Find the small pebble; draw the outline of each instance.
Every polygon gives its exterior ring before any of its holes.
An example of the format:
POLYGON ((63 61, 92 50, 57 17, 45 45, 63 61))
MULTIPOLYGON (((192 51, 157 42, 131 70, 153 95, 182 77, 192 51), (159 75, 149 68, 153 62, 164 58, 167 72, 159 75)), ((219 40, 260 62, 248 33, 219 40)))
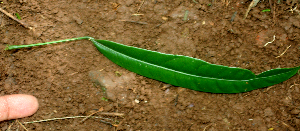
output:
POLYGON ((273 116, 274 114, 271 108, 269 107, 265 109, 264 112, 265 116, 273 116))
POLYGON ((79 18, 74 16, 73 18, 76 22, 77 24, 81 25, 83 22, 84 21, 79 18))
POLYGON ((162 18, 165 22, 166 20, 167 22, 168 18, 163 16, 162 18))
POLYGON ((187 107, 191 108, 194 107, 194 104, 191 104, 187 107))
POLYGON ((300 113, 300 110, 299 109, 295 109, 291 111, 291 114, 296 115, 300 113))
POLYGON ((169 89, 166 89, 165 92, 165 94, 168 94, 169 93, 169 89))

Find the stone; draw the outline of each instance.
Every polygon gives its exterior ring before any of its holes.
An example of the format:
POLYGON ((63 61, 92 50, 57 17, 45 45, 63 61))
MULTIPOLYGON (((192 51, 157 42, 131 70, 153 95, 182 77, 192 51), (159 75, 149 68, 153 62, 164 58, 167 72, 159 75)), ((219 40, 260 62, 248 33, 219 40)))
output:
POLYGON ((236 110, 234 111, 237 111, 239 113, 243 113, 245 109, 244 110, 244 105, 242 104, 235 104, 235 106, 234 104, 232 108, 236 110))
POLYGON ((264 115, 267 116, 273 116, 274 114, 274 113, 270 107, 266 108, 264 111, 264 115))
POLYGON ((300 110, 298 109, 293 109, 291 112, 291 114, 296 115, 300 113, 300 110))
POLYGON ((75 22, 79 25, 81 25, 83 22, 83 20, 78 17, 74 16, 73 15, 73 20, 75 20, 75 22))
POLYGON ((266 123, 264 123, 262 118, 258 116, 257 115, 254 119, 253 117, 252 125, 255 126, 262 126, 266 123))
POLYGON ((113 72, 108 72, 102 71, 96 70, 98 71, 91 71, 89 72, 89 76, 92 82, 94 82, 96 86, 100 86, 100 88, 102 88, 103 93, 106 98, 110 100, 115 101, 119 100, 120 103, 125 102, 127 99, 127 95, 126 90, 127 92, 126 86, 127 88, 127 83, 131 82, 134 78, 135 80, 135 74, 131 72, 127 73, 119 71, 119 72, 121 75, 121 76, 116 74, 113 72))

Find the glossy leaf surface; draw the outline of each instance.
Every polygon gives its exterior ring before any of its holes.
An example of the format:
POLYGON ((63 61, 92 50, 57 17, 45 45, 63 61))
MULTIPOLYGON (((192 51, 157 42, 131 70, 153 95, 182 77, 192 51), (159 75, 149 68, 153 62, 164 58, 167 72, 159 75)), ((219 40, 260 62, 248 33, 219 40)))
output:
POLYGON ((134 47, 128 46, 113 42, 104 40, 92 40, 97 49, 113 62, 131 71, 144 76, 167 83, 177 86, 179 86, 194 90, 215 93, 238 93, 250 91, 256 89, 265 87, 280 83, 288 79, 292 76, 296 74, 300 67, 275 69, 264 72, 256 76, 254 73, 249 70, 238 68, 211 64, 199 59, 178 55, 166 54, 134 47))

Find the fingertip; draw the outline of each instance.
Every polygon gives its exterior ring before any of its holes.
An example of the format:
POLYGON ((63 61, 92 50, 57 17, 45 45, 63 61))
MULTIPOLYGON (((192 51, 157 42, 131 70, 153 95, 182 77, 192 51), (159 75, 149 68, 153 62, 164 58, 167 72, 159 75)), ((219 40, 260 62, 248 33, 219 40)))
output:
POLYGON ((8 95, 0 97, 0 121, 14 119, 21 118, 29 116, 33 114, 38 110, 38 105, 39 107, 38 101, 34 96, 22 94, 16 94, 12 95, 8 95))

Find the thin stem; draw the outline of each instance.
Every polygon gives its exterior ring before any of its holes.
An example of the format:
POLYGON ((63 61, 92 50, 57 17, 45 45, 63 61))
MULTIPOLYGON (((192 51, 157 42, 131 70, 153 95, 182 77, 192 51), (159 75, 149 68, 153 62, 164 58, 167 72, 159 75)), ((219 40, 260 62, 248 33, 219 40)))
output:
POLYGON ((40 43, 27 45, 8 45, 5 49, 5 50, 9 50, 16 49, 25 48, 37 46, 51 44, 65 42, 73 41, 78 40, 82 40, 84 39, 89 40, 93 40, 94 38, 87 36, 83 36, 85 37, 81 37, 75 38, 67 39, 56 41, 48 42, 44 43, 40 43))
POLYGON ((34 121, 28 122, 23 122, 23 124, 28 124, 37 123, 50 121, 59 120, 69 119, 80 118, 87 118, 85 117, 94 118, 103 119, 107 120, 114 121, 113 119, 101 117, 99 116, 73 116, 69 117, 55 118, 47 119, 34 121))

